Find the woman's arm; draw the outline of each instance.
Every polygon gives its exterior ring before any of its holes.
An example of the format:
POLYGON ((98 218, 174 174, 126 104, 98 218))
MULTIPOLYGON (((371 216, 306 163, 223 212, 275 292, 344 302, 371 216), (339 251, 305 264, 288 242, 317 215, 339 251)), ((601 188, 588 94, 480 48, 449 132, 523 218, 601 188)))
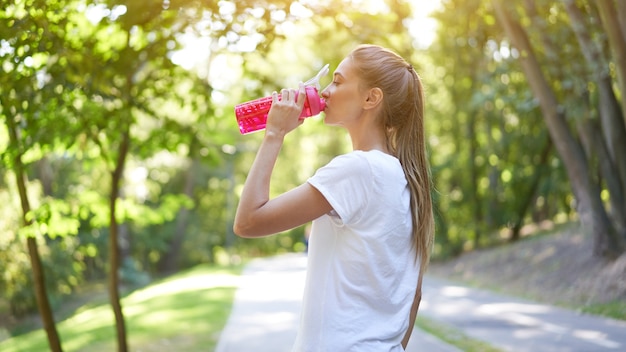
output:
POLYGON ((273 92, 273 102, 269 114, 264 138, 246 180, 234 221, 234 232, 241 237, 257 237, 269 235, 296 227, 312 220, 330 211, 332 207, 317 189, 306 183, 273 199, 269 200, 270 178, 286 134, 302 123, 299 118, 305 99, 304 88, 301 84, 299 91, 285 89, 281 92, 282 100, 278 100, 277 93, 273 92), (296 104, 296 94, 298 97, 296 104))

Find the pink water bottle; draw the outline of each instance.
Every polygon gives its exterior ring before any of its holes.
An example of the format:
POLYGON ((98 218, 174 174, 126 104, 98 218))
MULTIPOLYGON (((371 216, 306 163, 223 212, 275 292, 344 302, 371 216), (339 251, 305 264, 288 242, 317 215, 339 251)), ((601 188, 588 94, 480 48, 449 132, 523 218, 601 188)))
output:
MULTIPOLYGON (((266 126, 267 116, 272 104, 272 97, 268 96, 247 102, 239 104, 235 106, 235 113, 241 134, 245 134, 264 129, 266 126)), ((317 88, 313 86, 305 86, 306 99, 300 118, 304 118, 317 115, 325 109, 325 101, 319 95, 317 88)))

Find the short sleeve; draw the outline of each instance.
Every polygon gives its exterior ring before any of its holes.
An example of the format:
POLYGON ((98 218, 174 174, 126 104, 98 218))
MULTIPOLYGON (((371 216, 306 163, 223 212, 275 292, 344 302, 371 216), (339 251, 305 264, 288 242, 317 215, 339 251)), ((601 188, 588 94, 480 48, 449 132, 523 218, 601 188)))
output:
POLYGON ((343 224, 348 225, 357 222, 361 217, 367 207, 369 195, 372 191, 373 183, 372 171, 366 158, 357 152, 353 152, 334 158, 330 163, 319 169, 307 182, 317 189, 326 199, 340 218, 343 224))

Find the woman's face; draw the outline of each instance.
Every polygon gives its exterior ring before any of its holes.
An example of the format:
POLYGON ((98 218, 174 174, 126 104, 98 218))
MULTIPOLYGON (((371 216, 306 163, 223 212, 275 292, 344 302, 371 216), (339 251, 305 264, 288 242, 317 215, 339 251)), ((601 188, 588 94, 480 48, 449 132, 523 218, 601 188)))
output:
POLYGON ((333 81, 321 92, 321 96, 325 99, 326 107, 324 111, 326 124, 347 127, 356 122, 363 110, 362 105, 366 98, 366 93, 361 91, 359 84, 360 80, 355 71, 352 58, 347 57, 338 66, 333 75, 333 81))

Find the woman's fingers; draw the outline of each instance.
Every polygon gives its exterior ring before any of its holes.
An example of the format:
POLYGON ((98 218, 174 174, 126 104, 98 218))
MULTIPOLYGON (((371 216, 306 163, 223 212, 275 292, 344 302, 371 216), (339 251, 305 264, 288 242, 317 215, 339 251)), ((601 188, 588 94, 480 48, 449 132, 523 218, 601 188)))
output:
POLYGON ((281 100, 284 101, 288 102, 295 101, 293 102, 299 101, 300 97, 304 97, 305 93, 304 86, 300 87, 302 88, 296 89, 291 89, 285 88, 281 90, 281 100))
POLYGON ((282 100, 286 102, 290 102, 293 101, 294 97, 292 90, 293 89, 289 89, 285 88, 286 89, 282 89, 281 94, 282 96, 282 100))
POLYGON ((303 108, 306 97, 306 93, 304 84, 301 82, 300 81, 298 90, 293 92, 299 97, 297 99, 298 107, 303 108))

